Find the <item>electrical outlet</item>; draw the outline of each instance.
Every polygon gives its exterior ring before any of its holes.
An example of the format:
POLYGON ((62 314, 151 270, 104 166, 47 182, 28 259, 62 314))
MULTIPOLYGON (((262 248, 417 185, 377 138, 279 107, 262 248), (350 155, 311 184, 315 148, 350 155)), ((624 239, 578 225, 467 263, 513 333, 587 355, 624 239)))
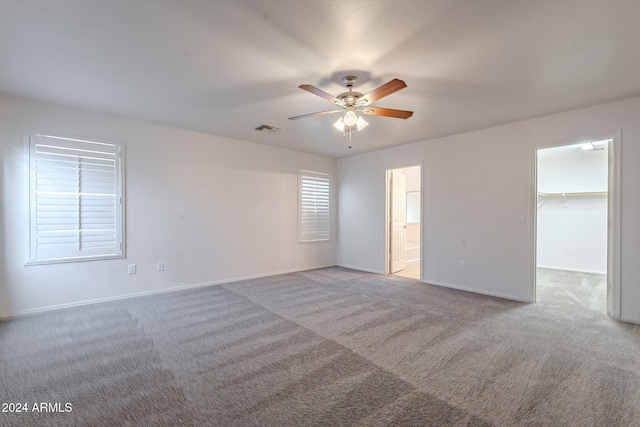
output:
POLYGON ((461 269, 465 269, 465 262, 464 260, 460 260, 459 263, 459 268, 461 269))
POLYGON ((164 262, 158 262, 157 265, 157 271, 164 271, 164 262))
POLYGON ((136 264, 129 264, 128 267, 128 273, 129 275, 133 275, 136 274, 136 264))

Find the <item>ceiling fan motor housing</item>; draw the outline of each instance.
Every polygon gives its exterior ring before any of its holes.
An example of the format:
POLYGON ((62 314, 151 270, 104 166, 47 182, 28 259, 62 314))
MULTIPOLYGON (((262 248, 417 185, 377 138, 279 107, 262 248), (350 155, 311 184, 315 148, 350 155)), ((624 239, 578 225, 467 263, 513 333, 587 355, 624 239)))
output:
MULTIPOLYGON (((357 76, 346 76, 342 78, 349 90, 340 94, 336 96, 339 100, 343 102, 345 107, 351 107, 356 105, 360 103, 360 98, 362 98, 363 94, 359 92, 353 91, 352 88, 357 79, 357 76)), ((366 100, 363 101, 366 102, 366 100)))

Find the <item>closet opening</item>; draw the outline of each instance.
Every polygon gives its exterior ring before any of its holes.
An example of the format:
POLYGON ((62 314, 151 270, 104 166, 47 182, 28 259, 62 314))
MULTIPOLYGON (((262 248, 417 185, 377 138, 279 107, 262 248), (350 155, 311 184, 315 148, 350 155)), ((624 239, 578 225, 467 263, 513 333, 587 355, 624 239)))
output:
POLYGON ((536 195, 535 229, 536 249, 535 300, 546 304, 611 313, 611 289, 610 270, 613 260, 612 249, 611 194, 613 169, 609 166, 613 147, 613 138, 554 147, 538 149, 536 153, 536 195))

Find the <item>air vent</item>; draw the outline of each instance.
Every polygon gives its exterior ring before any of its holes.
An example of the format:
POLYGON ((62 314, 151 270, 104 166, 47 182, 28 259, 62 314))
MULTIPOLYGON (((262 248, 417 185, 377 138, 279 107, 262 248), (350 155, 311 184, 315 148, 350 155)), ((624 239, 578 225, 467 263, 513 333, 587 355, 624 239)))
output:
POLYGON ((281 130, 281 128, 273 125, 265 124, 263 124, 255 128, 255 130, 265 133, 272 133, 281 130))

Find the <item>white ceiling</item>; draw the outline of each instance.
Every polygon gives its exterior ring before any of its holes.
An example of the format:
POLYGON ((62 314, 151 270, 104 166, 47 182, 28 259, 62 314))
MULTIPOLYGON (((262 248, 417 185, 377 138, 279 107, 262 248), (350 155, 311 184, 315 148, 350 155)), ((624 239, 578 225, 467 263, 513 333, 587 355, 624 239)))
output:
POLYGON ((272 0, 0 0, 0 92, 131 117, 235 138, 338 157, 385 147, 469 131, 542 115, 640 95, 640 1, 634 0, 272 0), (300 84, 311 84, 335 95, 345 90, 340 79, 348 73, 360 77, 355 89, 365 93, 393 78, 403 79, 409 87, 376 102, 375 106, 415 111, 409 120, 367 116, 370 126, 353 136, 353 150, 332 125, 335 115, 289 121, 289 117, 333 108, 328 102, 296 87, 300 84), (264 134, 253 129, 266 122, 283 128, 280 132, 264 134))

